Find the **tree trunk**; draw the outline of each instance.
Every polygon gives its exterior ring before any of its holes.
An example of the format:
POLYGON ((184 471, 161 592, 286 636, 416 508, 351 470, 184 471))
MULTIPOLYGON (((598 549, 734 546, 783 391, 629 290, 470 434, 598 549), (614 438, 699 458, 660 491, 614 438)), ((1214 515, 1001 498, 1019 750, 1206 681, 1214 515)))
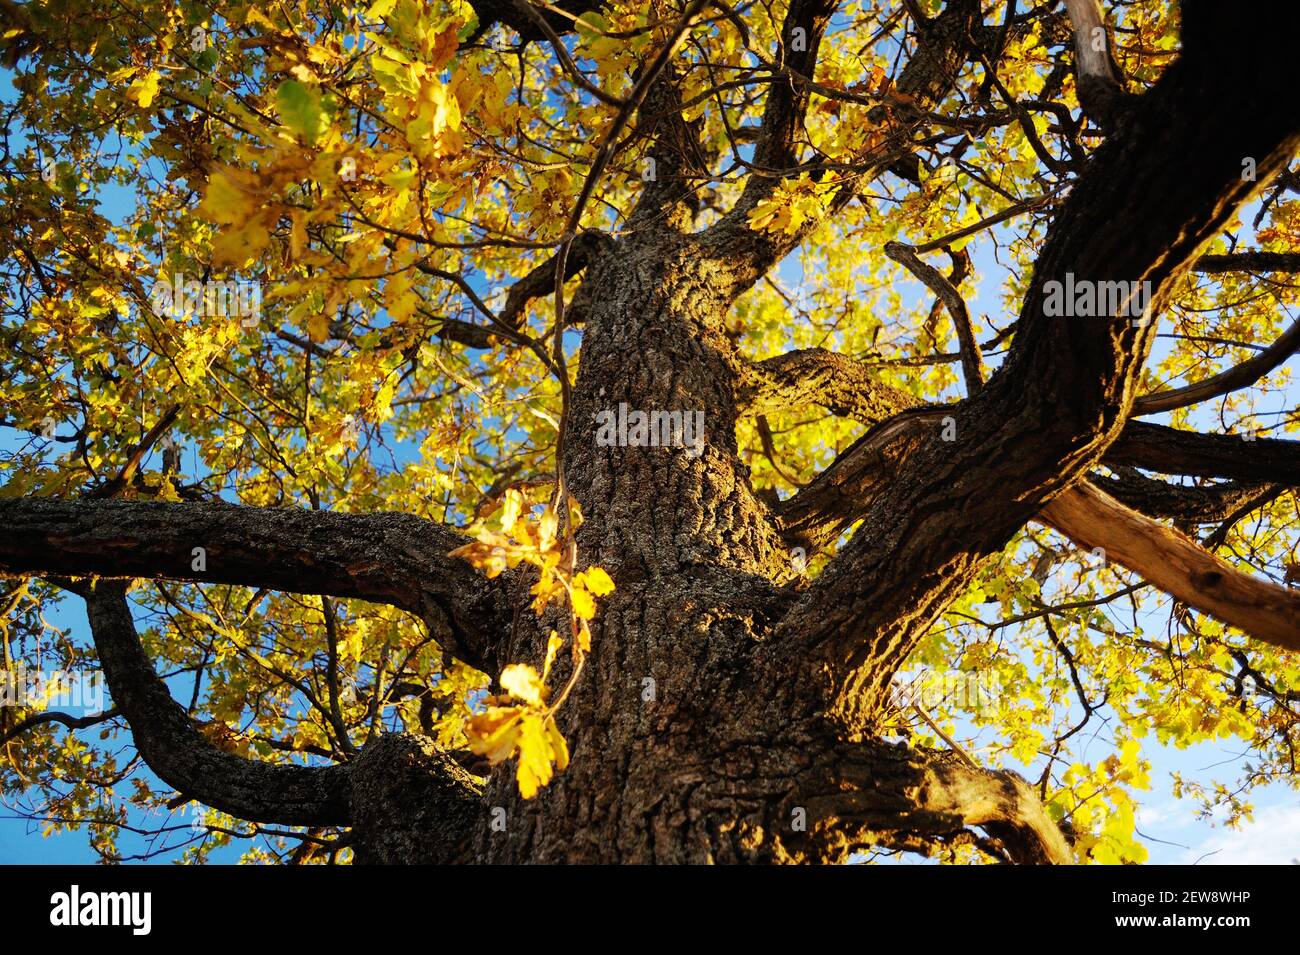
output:
MULTIPOLYGON (((655 245, 624 244, 587 279, 592 304, 572 406, 572 427, 566 443, 566 478, 584 513, 578 552, 615 574, 619 588, 605 601, 584 676, 563 709, 562 726, 572 750, 572 765, 537 800, 521 801, 509 769, 495 776, 486 803, 506 809, 505 832, 485 828, 480 852, 487 861, 680 862, 743 858, 737 839, 745 818, 761 810, 764 796, 743 782, 728 721, 747 704, 740 679, 746 654, 766 636, 769 606, 780 599, 768 580, 789 562, 768 510, 754 495, 737 457, 734 435, 738 357, 723 323, 730 303, 713 291, 721 285, 686 243, 667 236, 655 245), (596 446, 595 415, 622 405, 630 410, 704 413, 705 439, 699 457, 686 448, 596 446)), ((545 644, 545 625, 522 626, 511 658, 537 661, 545 644)))
MULTIPOLYGON (((735 284, 691 244, 670 236, 653 245, 622 244, 586 279, 591 305, 565 449, 566 478, 586 518, 577 538, 583 559, 609 569, 619 586, 603 603, 584 674, 559 714, 572 762, 534 800, 521 799, 510 764, 494 771, 480 808, 473 858, 489 863, 664 863, 837 861, 871 841, 890 842, 902 818, 914 832, 951 833, 985 820, 1023 861, 1066 861, 1069 851, 1023 782, 1006 775, 969 769, 949 754, 930 760, 904 748, 849 738, 820 712, 815 694, 799 702, 783 693, 780 707, 753 662, 795 595, 781 585, 797 575, 773 512, 754 494, 736 448, 737 383, 743 363, 724 325, 731 302, 717 291, 735 284), (705 413, 706 441, 699 457, 685 448, 597 446, 594 417, 623 403, 631 410, 705 413)), ((357 841, 358 860, 395 861, 393 846, 400 846, 404 861, 444 861, 446 815, 383 812, 382 852, 357 841), (418 832, 421 822, 441 831, 436 839, 418 832), (394 830, 413 823, 417 830, 395 837, 394 830)), ((553 621, 519 614, 505 658, 538 663, 553 621)), ((407 781, 368 789, 367 798, 409 801, 411 760, 403 749, 392 772, 407 781)))

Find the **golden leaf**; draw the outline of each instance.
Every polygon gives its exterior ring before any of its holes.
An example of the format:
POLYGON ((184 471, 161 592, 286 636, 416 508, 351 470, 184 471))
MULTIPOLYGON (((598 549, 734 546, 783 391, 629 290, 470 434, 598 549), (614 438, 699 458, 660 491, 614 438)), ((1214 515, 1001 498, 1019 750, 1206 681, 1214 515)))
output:
POLYGON ((546 688, 541 678, 532 666, 525 664, 510 664, 503 669, 500 678, 500 684, 510 695, 528 704, 539 706, 543 703, 546 688))
POLYGON ((500 763, 514 755, 517 748, 521 722, 524 711, 522 707, 493 707, 484 713, 472 716, 465 729, 470 749, 476 754, 486 756, 493 765, 500 763))
POLYGON ((593 566, 579 574, 577 578, 592 594, 598 597, 607 595, 615 590, 614 582, 603 568, 597 566, 593 566))

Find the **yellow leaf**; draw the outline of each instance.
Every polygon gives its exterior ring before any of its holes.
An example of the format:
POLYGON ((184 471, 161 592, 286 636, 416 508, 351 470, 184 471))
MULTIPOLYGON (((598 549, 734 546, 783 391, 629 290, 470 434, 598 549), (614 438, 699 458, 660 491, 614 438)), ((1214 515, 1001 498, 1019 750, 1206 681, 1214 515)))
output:
POLYGON ((548 717, 545 722, 545 726, 550 739, 557 769, 563 771, 569 763, 569 755, 566 742, 559 730, 553 717, 548 717))
POLYGON ((517 748, 523 709, 519 707, 494 708, 482 714, 475 714, 469 721, 465 730, 471 752, 487 757, 493 765, 512 757, 517 748))
POLYGON ((593 566, 579 574, 578 578, 592 594, 598 597, 607 595, 615 590, 614 583, 606 571, 598 566, 593 566))
POLYGON ((198 213, 211 222, 222 225, 243 224, 256 210, 256 201, 242 186, 240 173, 227 166, 220 166, 213 171, 208 182, 204 199, 197 209, 198 213))
POLYGON ((563 640, 555 630, 551 630, 549 636, 546 655, 542 677, 543 683, 548 679, 553 662, 559 650, 563 644, 563 640))
POLYGON ((567 745, 550 717, 543 718, 533 714, 525 714, 522 719, 518 741, 519 761, 516 774, 521 796, 526 800, 535 796, 539 789, 548 784, 553 775, 552 763, 557 764, 561 770, 568 764, 567 745))
POLYGON ((128 95, 142 107, 149 107, 157 96, 161 77, 159 73, 151 70, 148 74, 132 83, 128 90, 128 95))
POLYGON ((522 497, 518 490, 511 488, 504 493, 501 521, 502 532, 508 532, 514 527, 522 508, 522 497))
POLYGON ((181 499, 169 475, 164 475, 161 481, 157 500, 173 503, 180 502, 181 499))
POLYGON ((571 592, 571 601, 574 614, 582 620, 591 620, 595 615, 595 604, 591 593, 575 579, 571 592))
POLYGON ((354 663, 360 659, 362 651, 362 633, 360 627, 352 627, 339 648, 340 656, 346 661, 354 663))
POLYGON ((292 261, 296 262, 300 260, 307 246, 308 239, 305 216, 301 210, 294 209, 290 215, 292 226, 290 234, 290 247, 292 261))
POLYGON ((274 31, 278 29, 273 21, 259 11, 255 5, 250 5, 245 12, 244 24, 255 24, 270 30, 274 31))
POLYGON ((552 507, 548 505, 539 518, 538 529, 539 540, 538 545, 540 550, 549 550, 553 545, 558 528, 558 516, 552 507))
POLYGON ((441 70, 451 58, 458 46, 458 32, 454 24, 442 31, 436 36, 427 58, 431 70, 441 70))
POLYGON ((501 687, 512 696, 526 703, 537 706, 541 706, 546 688, 541 678, 532 666, 525 664, 510 664, 503 669, 500 678, 501 687))
POLYGON ((329 336, 329 321, 328 316, 322 313, 317 313, 308 317, 307 322, 307 329, 310 339, 314 342, 319 343, 325 341, 329 336))

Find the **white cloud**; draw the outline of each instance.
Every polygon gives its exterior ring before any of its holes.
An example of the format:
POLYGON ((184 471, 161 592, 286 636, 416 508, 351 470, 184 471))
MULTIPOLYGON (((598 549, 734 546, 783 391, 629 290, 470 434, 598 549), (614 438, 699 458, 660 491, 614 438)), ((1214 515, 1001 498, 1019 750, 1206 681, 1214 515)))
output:
POLYGON ((1256 811, 1253 821, 1245 823, 1238 829, 1219 828, 1213 831, 1201 845, 1192 847, 1186 854, 1185 863, 1192 863, 1200 859, 1202 865, 1230 864, 1253 865, 1286 865, 1300 858, 1300 805, 1276 805, 1256 811))

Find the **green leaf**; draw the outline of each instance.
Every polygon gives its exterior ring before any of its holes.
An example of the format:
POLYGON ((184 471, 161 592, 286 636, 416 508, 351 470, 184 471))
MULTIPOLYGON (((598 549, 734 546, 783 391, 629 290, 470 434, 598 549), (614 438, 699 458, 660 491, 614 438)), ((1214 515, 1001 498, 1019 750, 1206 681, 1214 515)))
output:
POLYGON ((325 115, 322 109, 319 95, 300 82, 293 80, 286 80, 278 87, 276 95, 277 106, 282 124, 300 136, 310 145, 314 143, 325 127, 325 115))

